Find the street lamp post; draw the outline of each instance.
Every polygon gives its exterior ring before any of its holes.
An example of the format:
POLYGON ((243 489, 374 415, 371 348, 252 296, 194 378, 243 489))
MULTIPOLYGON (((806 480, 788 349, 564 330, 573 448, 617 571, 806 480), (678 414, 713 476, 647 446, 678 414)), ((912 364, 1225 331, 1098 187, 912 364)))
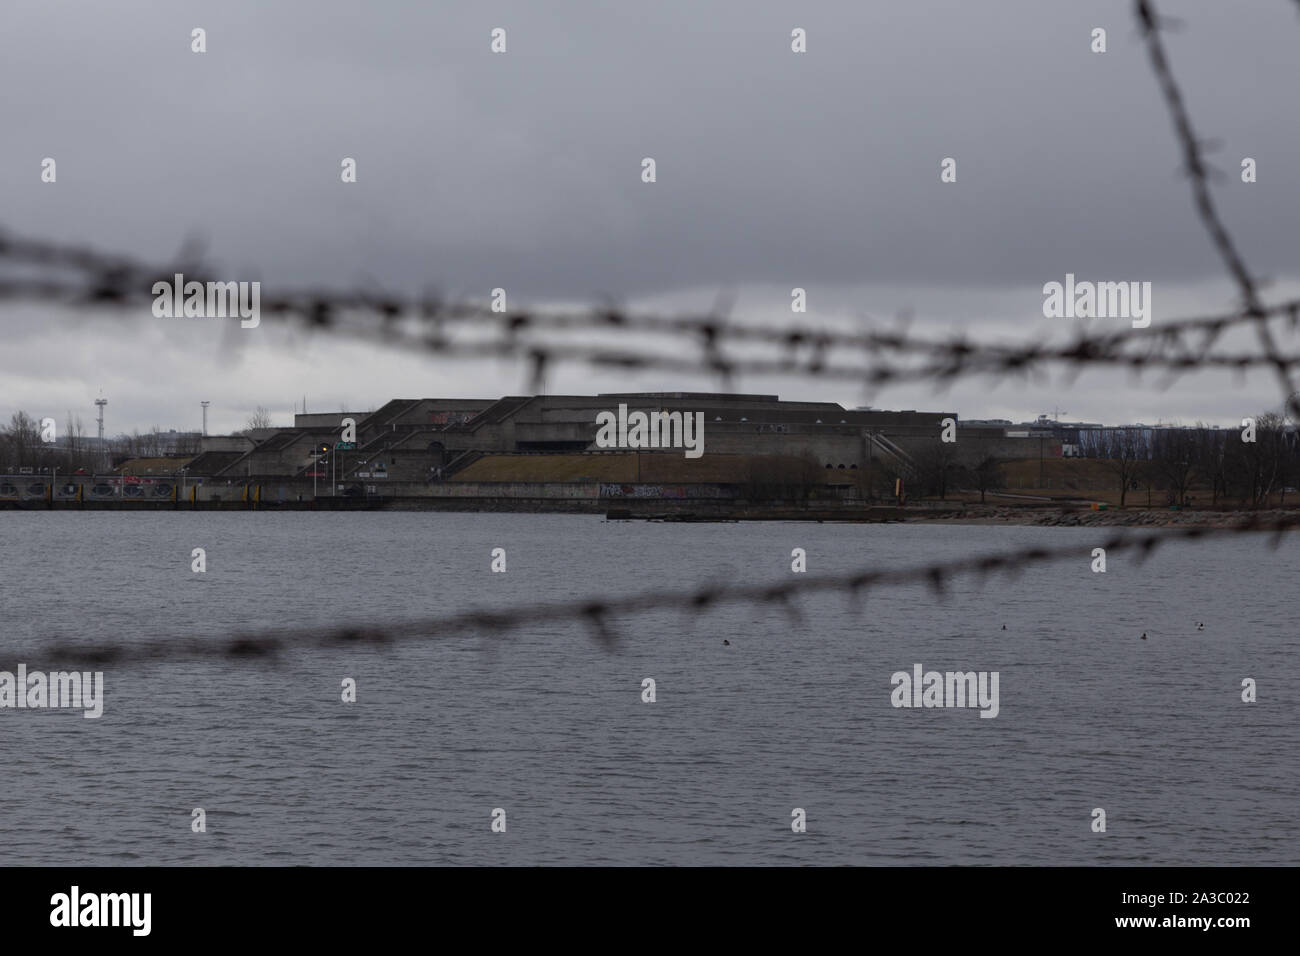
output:
POLYGON ((340 468, 338 460, 339 456, 343 449, 344 444, 343 435, 345 431, 345 427, 341 427, 340 434, 334 444, 331 455, 332 482, 331 497, 337 494, 338 479, 340 474, 346 476, 346 465, 340 468))

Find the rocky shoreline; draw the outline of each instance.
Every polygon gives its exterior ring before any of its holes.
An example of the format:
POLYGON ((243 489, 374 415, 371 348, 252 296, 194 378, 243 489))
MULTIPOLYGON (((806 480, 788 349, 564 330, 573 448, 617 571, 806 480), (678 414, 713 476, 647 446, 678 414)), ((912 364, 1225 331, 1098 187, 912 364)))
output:
POLYGON ((1020 508, 1001 506, 970 506, 960 512, 920 516, 907 520, 977 525, 1008 525, 1086 527, 1180 527, 1199 526, 1215 528, 1230 527, 1249 520, 1256 520, 1266 523, 1282 519, 1300 517, 1300 509, 1272 509, 1261 511, 1238 510, 1234 511, 1149 509, 1139 508, 1097 510, 1020 508))

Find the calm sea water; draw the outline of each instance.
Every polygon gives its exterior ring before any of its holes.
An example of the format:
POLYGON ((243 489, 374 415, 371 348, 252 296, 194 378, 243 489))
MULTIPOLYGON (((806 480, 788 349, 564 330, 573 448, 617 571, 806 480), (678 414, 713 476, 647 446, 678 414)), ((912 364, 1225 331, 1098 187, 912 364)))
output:
POLYGON ((802 600, 799 620, 768 606, 732 606, 698 614, 673 605, 615 623, 619 642, 608 651, 583 628, 549 623, 506 635, 477 633, 417 641, 394 649, 299 653, 279 665, 210 662, 105 669, 105 715, 89 721, 78 712, 0 710, 0 864, 1300 864, 1300 645, 1295 587, 1300 541, 1272 549, 1259 537, 1170 545, 1144 564, 1113 554, 1106 574, 1091 574, 1089 552, 1109 531, 936 525, 629 524, 582 516, 415 514, 32 513, 0 514, 0 670, 16 670, 18 650, 62 636, 138 640, 288 623, 325 626, 726 581, 785 580, 794 547, 807 549, 809 574, 946 559, 1032 544, 1078 544, 1079 561, 1031 569, 1018 577, 958 581, 942 601, 920 586, 873 595, 857 610, 839 596, 802 600), (930 669, 999 671, 999 716, 982 720, 975 709, 894 709, 890 675, 919 663, 930 669), (489 573, 492 548, 507 549, 507 573, 489 573), (206 548, 208 572, 192 574, 190 551, 206 548), (1258 681, 1258 703, 1241 702, 1242 678, 1258 681), (340 701, 343 678, 357 680, 357 703, 340 701), (506 810, 507 833, 490 832, 493 808, 506 810), (656 679, 657 702, 641 702, 642 678, 656 679), (190 832, 194 807, 206 810, 207 833, 190 832), (807 833, 791 832, 792 809, 807 811, 807 833), (1106 810, 1107 833, 1091 832, 1091 811, 1106 810))

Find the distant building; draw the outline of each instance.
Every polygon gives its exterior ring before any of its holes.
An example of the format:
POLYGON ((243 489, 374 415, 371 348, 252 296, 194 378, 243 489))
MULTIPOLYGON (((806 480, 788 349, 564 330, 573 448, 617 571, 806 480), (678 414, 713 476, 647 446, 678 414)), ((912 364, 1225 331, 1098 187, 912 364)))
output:
POLYGON ((204 454, 192 464, 192 471, 210 471, 209 477, 245 480, 254 478, 355 480, 378 478, 387 482, 449 480, 470 462, 487 455, 610 454, 596 447, 597 414, 625 405, 632 410, 703 414, 705 455, 808 457, 828 469, 852 471, 880 459, 906 460, 909 447, 936 440, 944 418, 957 416, 951 412, 849 410, 833 402, 784 402, 774 395, 679 392, 640 392, 573 396, 510 396, 498 399, 429 398, 392 400, 374 412, 296 415, 294 425, 233 439, 204 439, 204 454), (356 441, 353 447, 339 447, 344 418, 356 421, 356 441))

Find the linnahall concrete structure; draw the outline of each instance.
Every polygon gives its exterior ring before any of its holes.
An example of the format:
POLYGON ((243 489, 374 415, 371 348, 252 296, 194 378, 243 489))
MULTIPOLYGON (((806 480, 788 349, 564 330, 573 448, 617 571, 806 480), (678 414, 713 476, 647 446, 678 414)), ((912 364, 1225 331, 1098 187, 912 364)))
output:
MULTIPOLYGON (((183 464, 185 487, 199 486, 199 501, 242 499, 253 485, 262 504, 345 498, 428 499, 428 505, 509 507, 568 503, 582 510, 598 510, 607 499, 630 498, 680 504, 682 499, 748 501, 892 498, 895 478, 915 475, 921 462, 941 454, 949 458, 1060 456, 1060 440, 989 425, 957 428, 957 443, 940 444, 945 419, 957 420, 956 412, 847 409, 837 403, 782 401, 775 395, 671 392, 637 392, 593 395, 509 396, 497 399, 433 398, 393 400, 371 413, 298 414, 292 427, 260 430, 251 436, 202 438, 202 453, 183 464), (682 448, 602 447, 597 443, 601 413, 618 414, 622 405, 628 418, 634 412, 690 416, 703 425, 698 458, 684 456, 682 448), (355 423, 355 442, 343 442, 348 419, 355 423)), ((123 481, 94 479, 95 498, 125 494, 123 481)))

